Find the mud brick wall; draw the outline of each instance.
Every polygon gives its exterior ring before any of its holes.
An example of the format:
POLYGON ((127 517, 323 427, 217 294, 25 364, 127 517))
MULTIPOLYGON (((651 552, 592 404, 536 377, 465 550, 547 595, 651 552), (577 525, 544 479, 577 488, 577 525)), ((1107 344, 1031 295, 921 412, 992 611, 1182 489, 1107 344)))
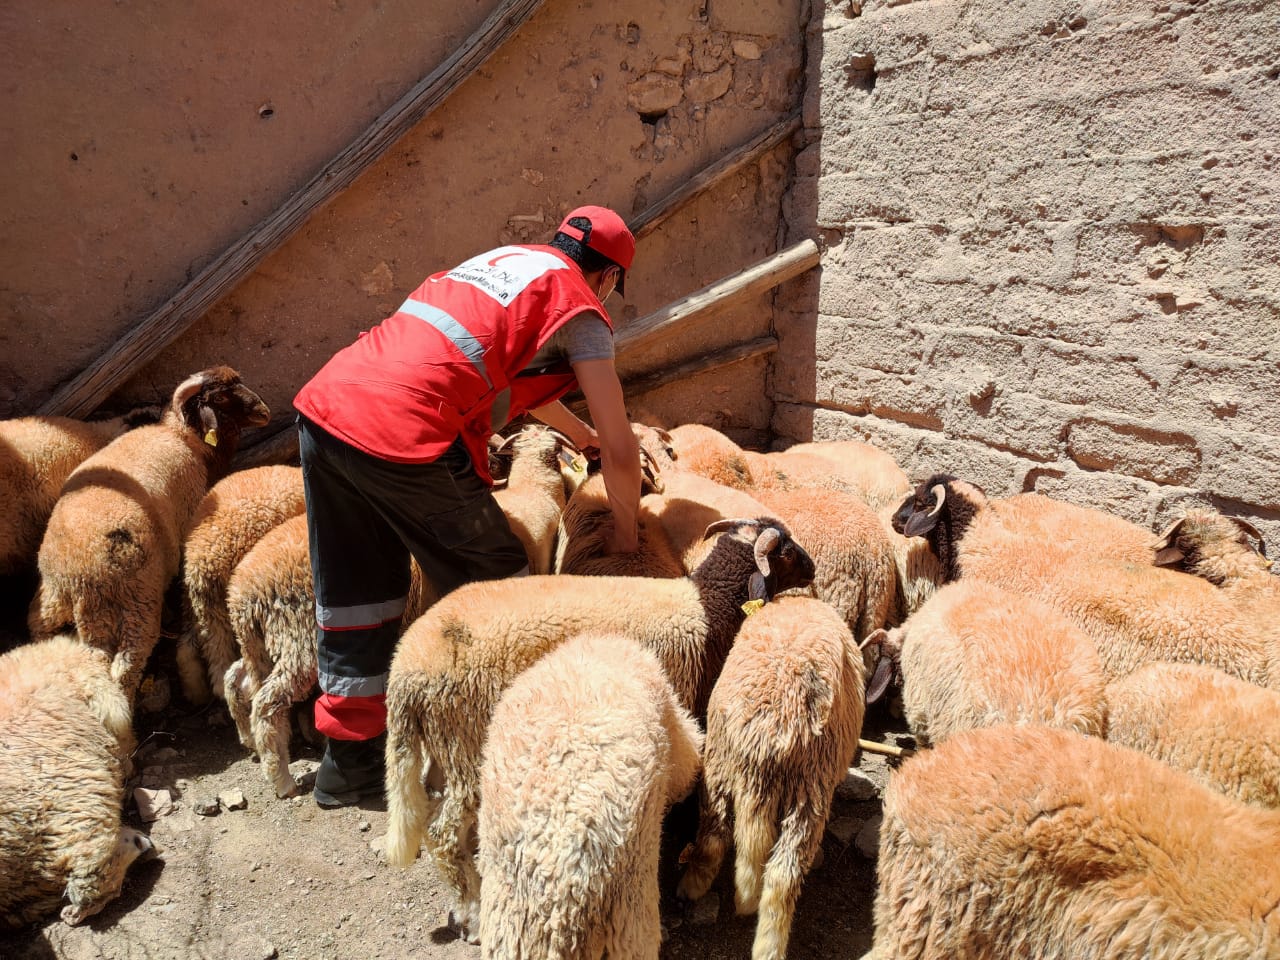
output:
POLYGON ((800 158, 789 227, 802 230, 809 213, 825 244, 822 270, 795 299, 816 298, 816 318, 798 309, 787 319, 773 376, 777 446, 812 437, 868 439, 892 451, 915 480, 941 469, 974 480, 995 496, 1031 490, 1112 510, 1155 528, 1193 500, 1253 519, 1280 544, 1280 137, 1280 5, 1257 0, 1198 2, 827 2, 813 24, 806 126, 817 134, 800 158))

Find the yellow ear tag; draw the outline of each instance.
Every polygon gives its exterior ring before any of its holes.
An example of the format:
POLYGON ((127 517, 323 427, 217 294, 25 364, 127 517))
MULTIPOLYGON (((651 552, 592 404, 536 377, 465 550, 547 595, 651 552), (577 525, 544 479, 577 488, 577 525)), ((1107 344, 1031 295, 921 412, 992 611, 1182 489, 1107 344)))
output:
POLYGON ((760 611, 766 603, 763 599, 753 599, 745 602, 740 606, 746 616, 750 616, 760 611))
POLYGON ((218 443, 218 434, 216 428, 212 428, 204 435, 203 439, 206 444, 212 447, 216 447, 218 443))

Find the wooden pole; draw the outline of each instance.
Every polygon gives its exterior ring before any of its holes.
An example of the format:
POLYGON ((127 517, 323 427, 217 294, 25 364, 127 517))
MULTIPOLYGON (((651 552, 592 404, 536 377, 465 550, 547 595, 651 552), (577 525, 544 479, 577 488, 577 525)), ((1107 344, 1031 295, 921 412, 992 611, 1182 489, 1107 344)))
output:
POLYGON ((685 203, 736 170, 757 159, 797 132, 801 125, 800 115, 796 113, 785 118, 717 162, 705 168, 677 189, 644 210, 628 224, 637 240, 656 229, 669 215, 685 203))
POLYGON ((39 413, 82 416, 90 412, 132 374, 181 335, 214 304, 295 233, 321 207, 350 184, 469 77, 539 8, 543 0, 504 0, 465 44, 409 91, 270 216, 213 261, 205 269, 59 391, 40 409, 39 413))
POLYGON ((915 755, 915 751, 911 749, 859 738, 858 744, 863 751, 899 758, 908 758, 915 755))
POLYGON ((806 239, 740 272, 715 282, 672 304, 626 325, 615 336, 615 350, 618 355, 649 343, 672 328, 713 307, 759 294, 811 269, 820 263, 820 252, 815 241, 806 239))

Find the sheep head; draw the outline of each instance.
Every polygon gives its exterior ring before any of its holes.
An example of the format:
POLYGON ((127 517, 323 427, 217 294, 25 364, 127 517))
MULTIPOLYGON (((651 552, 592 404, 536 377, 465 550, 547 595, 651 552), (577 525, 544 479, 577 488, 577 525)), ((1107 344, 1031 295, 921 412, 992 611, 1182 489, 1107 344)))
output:
POLYGON ((958 577, 957 545, 975 514, 986 506, 987 500, 982 490, 974 484, 959 480, 952 475, 939 473, 922 482, 902 503, 891 519, 891 524, 895 532, 907 537, 918 536, 925 538, 947 571, 949 580, 958 577))
POLYGON ((1240 517, 1226 516, 1211 510, 1190 510, 1159 534, 1153 544, 1156 565, 1170 567, 1204 578, 1218 585, 1243 577, 1265 575, 1273 565, 1267 556, 1263 534, 1253 525, 1240 517))
POLYGON ((808 586, 812 582, 816 566, 806 550, 791 538, 790 533, 780 521, 770 518, 738 518, 715 521, 704 530, 704 539, 721 532, 728 532, 733 536, 747 539, 753 546, 753 555, 756 569, 751 575, 748 587, 749 599, 766 601, 778 593, 792 588, 808 586))
POLYGON ((243 384, 238 373, 229 367, 216 366, 192 375, 175 389, 171 405, 173 414, 206 443, 220 452, 228 461, 238 444, 240 434, 246 426, 262 426, 269 422, 270 410, 258 395, 243 384))

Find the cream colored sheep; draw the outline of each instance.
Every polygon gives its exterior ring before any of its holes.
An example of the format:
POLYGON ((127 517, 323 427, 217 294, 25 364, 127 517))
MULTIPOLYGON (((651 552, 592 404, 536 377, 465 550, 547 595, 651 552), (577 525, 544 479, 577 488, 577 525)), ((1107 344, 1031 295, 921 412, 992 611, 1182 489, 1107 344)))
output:
POLYGON ((425 839, 437 868, 458 901, 452 920, 466 937, 474 936, 480 884, 469 852, 479 801, 479 771, 483 735, 500 695, 517 675, 569 638, 585 631, 624 632, 659 657, 683 705, 700 714, 744 616, 742 603, 809 582, 813 574, 812 561, 776 521, 729 521, 706 560, 690 577, 670 579, 622 577, 551 576, 466 584, 443 597, 405 632, 397 648, 387 685, 388 735, 386 750, 388 814, 387 856, 392 865, 409 866, 425 839), (429 800, 424 772, 438 796, 429 800))
POLYGON ((985 582, 965 579, 942 587, 901 628, 872 635, 866 643, 898 663, 905 717, 913 735, 922 745, 936 744, 961 730, 998 724, 1042 723, 1100 737, 1106 731, 1106 680, 1092 639, 1059 612, 1038 601, 985 582))
POLYGON ((285 520, 303 513, 306 508, 300 467, 272 465, 236 471, 216 483, 199 503, 183 546, 182 575, 184 615, 184 630, 178 641, 177 664, 184 694, 193 705, 207 703, 211 694, 224 700, 223 677, 237 655, 235 638, 226 609, 226 589, 233 569, 263 535, 285 520))
POLYGON ((60 915, 67 924, 77 924, 96 913, 119 894, 127 867, 141 854, 154 849, 148 837, 121 825, 124 780, 134 742, 129 701, 110 675, 110 657, 66 634, 13 649, 0 657, 0 921, 13 928, 43 919, 67 899, 60 915))
POLYGON ((871 508, 854 494, 832 489, 785 490, 757 489, 753 495, 788 525, 796 538, 806 545, 815 563, 815 574, 810 593, 837 609, 858 641, 892 621, 899 607, 896 559, 891 535, 871 508))
POLYGON ((865 709, 863 661, 844 618, 823 601, 801 597, 780 597, 745 620, 712 692, 708 709, 699 825, 696 840, 682 858, 688 863, 678 888, 681 895, 695 900, 707 892, 720 869, 731 826, 736 853, 735 902, 739 915, 759 911, 752 960, 782 960, 786 954, 794 912, 804 879, 820 847, 836 786, 843 780, 856 752, 865 709))
MULTIPOLYGON (((304 513, 284 521, 262 537, 232 572, 227 591, 228 614, 240 655, 227 669, 223 689, 242 744, 259 755, 263 775, 281 798, 295 795, 300 787, 289 772, 290 712, 294 704, 306 700, 318 683, 315 606, 306 517, 304 513)), ((404 628, 436 600, 437 591, 426 581, 417 562, 411 560, 411 582, 401 623, 404 628)))
POLYGON ((873 958, 883 960, 949 960, 994 956, 1062 960, 1274 960, 1280 953, 1280 812, 1249 807, 1209 790, 1185 774, 1130 749, 1052 727, 997 727, 962 732, 905 762, 888 780, 880 836, 873 958))
POLYGON ((121 417, 98 421, 85 421, 74 418, 53 416, 31 416, 0 421, 0 577, 34 570, 42 536, 64 482, 78 465, 126 430, 144 423, 154 423, 160 416, 159 408, 143 408, 121 417))
POLYGON ((1200 577, 1137 562, 1091 555, 1089 551, 1010 532, 977 487, 941 474, 926 481, 895 515, 895 524, 905 535, 925 534, 949 575, 983 580, 1038 599, 1061 611, 1093 639, 1108 679, 1120 678, 1143 664, 1156 661, 1204 663, 1256 684, 1280 690, 1280 636, 1268 602, 1249 606, 1200 577))
POLYGON ((1280 809, 1280 694, 1238 679, 1211 667, 1189 664, 1152 663, 1107 686, 1108 721, 1107 740, 1138 750, 1186 772, 1204 784, 1241 801, 1280 809))
POLYGON ((554 572, 562 574, 651 577, 669 578, 683 576, 686 572, 659 518, 653 511, 654 500, 644 497, 637 514, 639 547, 635 552, 613 554, 607 553, 613 528, 613 516, 602 474, 596 473, 589 477, 570 497, 561 515, 556 538, 554 572))
POLYGON ((529 557, 531 574, 546 574, 552 572, 557 527, 566 501, 566 481, 562 473, 560 435, 545 426, 529 425, 512 436, 513 454, 505 485, 492 493, 506 515, 513 531, 520 540, 529 557))
MULTIPOLYGON (((809 552, 815 563, 815 577, 808 592, 834 606, 859 640, 891 620, 898 607, 893 535, 863 501, 845 490, 816 487, 792 490, 779 485, 746 490, 729 486, 681 466, 682 460, 671 458, 670 439, 689 427, 678 427, 669 434, 656 428, 636 427, 641 447, 654 461, 665 486, 662 494, 643 497, 644 514, 658 517, 688 571, 694 568, 710 547, 700 535, 708 524, 724 517, 770 515, 779 517, 809 552)), ((697 428, 714 438, 723 436, 708 428, 697 428)))
MULTIPOLYGON (((891 455, 871 444, 848 440, 799 442, 785 449, 782 454, 820 457, 833 463, 836 473, 874 510, 878 511, 889 505, 896 506, 912 489, 909 479, 891 455)), ((784 464, 787 458, 779 457, 784 464)))
POLYGON ((487 958, 657 959, 661 940, 658 883, 658 860, 664 811, 691 791, 699 770, 702 734, 686 709, 679 704, 657 658, 622 634, 588 634, 569 640, 517 677, 495 706, 484 749, 479 816, 479 870, 483 878, 479 926, 482 955, 487 958))
POLYGON ((33 639, 45 638, 72 624, 82 641, 113 656, 112 675, 131 699, 138 687, 146 661, 159 638, 164 592, 179 571, 181 546, 191 519, 210 482, 221 477, 237 447, 243 427, 267 423, 270 411, 229 367, 214 367, 192 376, 178 386, 162 422, 129 430, 80 464, 69 477, 54 508, 39 553, 40 586, 29 619, 33 639))

